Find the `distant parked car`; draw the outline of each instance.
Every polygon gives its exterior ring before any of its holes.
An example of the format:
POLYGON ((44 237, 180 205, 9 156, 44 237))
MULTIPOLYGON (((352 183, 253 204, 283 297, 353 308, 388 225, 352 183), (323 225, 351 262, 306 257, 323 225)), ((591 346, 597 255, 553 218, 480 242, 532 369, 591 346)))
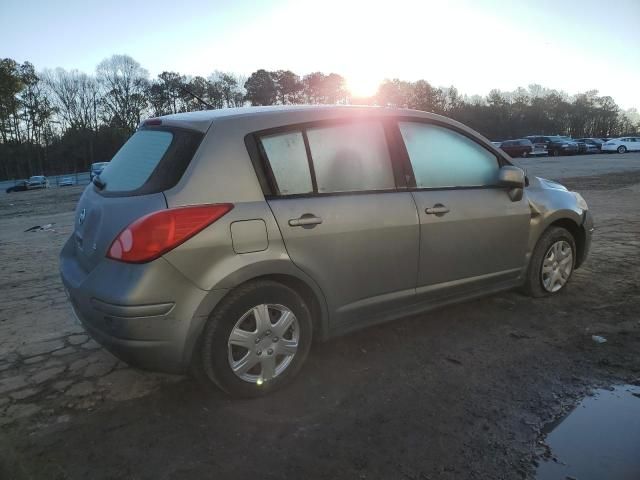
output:
POLYGON ((48 188, 49 187, 49 183, 48 179, 44 176, 33 176, 29 178, 28 183, 28 189, 48 188))
POLYGON ((90 180, 92 181, 94 177, 100 175, 105 167, 107 166, 109 162, 96 162, 98 163, 94 163, 91 165, 90 174, 90 180))
POLYGON ((532 142, 528 139, 518 139, 514 140, 509 140, 502 142, 500 148, 512 157, 521 157, 525 158, 530 155, 534 154, 534 146, 532 142))
POLYGON ((602 152, 614 152, 616 151, 621 154, 630 151, 636 151, 640 150, 640 137, 621 137, 623 138, 611 139, 609 140, 602 145, 602 152))
POLYGON ((24 191, 28 190, 28 181, 26 180, 21 180, 17 182, 12 186, 6 189, 6 193, 10 193, 15 192, 24 191))
POLYGON ((560 138, 564 139, 569 142, 571 142, 577 144, 578 148, 578 153, 581 154, 587 153, 588 149, 585 143, 581 141, 571 138, 573 137, 565 136, 561 136, 560 138))
POLYGON ((598 138, 581 138, 576 140, 585 143, 587 149, 587 153, 600 153, 604 141, 598 138))
POLYGON ((69 186, 75 185, 72 177, 64 177, 60 180, 59 185, 60 187, 69 186))
POLYGON ((539 136, 534 135, 525 137, 528 139, 537 147, 543 147, 549 156, 571 155, 579 152, 578 144, 561 136, 539 136))

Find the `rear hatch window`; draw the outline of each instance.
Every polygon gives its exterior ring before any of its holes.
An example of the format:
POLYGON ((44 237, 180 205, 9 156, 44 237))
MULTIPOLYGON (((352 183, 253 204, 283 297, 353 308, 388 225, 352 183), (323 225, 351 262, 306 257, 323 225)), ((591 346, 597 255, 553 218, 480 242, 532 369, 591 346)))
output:
POLYGON ((99 183, 104 185, 100 193, 107 196, 119 196, 140 195, 160 192, 175 186, 181 177, 198 147, 203 137, 202 133, 184 129, 159 127, 140 129, 127 141, 107 165, 99 176, 99 183))

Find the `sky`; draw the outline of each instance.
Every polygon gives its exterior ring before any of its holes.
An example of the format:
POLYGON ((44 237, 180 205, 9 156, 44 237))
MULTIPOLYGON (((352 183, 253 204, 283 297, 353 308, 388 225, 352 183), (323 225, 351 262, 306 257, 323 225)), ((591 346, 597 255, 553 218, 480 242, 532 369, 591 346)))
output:
POLYGON ((371 95, 382 80, 389 77, 412 81, 425 79, 435 86, 455 86, 461 93, 485 95, 493 88, 509 90, 535 83, 573 94, 593 89, 613 97, 622 108, 640 108, 640 0, 510 0, 388 0, 384 2, 351 0, 270 0, 266 1, 188 0, 157 0, 144 2, 131 0, 0 0, 0 56, 33 63, 38 70, 60 67, 92 73, 99 62, 115 53, 132 55, 153 77, 166 69, 188 75, 208 75, 217 69, 247 75, 258 69, 289 69, 301 75, 315 71, 343 74, 354 95, 371 95))

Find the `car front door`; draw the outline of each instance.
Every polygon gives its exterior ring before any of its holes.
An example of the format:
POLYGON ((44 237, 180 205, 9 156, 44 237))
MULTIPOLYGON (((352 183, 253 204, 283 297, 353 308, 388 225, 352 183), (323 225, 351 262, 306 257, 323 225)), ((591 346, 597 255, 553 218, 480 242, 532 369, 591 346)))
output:
POLYGON ((506 188, 498 186, 499 160, 494 154, 472 138, 445 126, 413 121, 399 121, 398 126, 400 135, 406 148, 407 164, 415 185, 413 192, 420 220, 420 260, 416 294, 420 300, 437 300, 443 297, 514 284, 521 280, 525 268, 531 213, 526 197, 514 202, 510 199, 506 188))
POLYGON ((294 263, 316 281, 325 295, 333 329, 346 329, 361 321, 373 321, 402 304, 414 301, 419 249, 419 231, 416 207, 410 192, 398 190, 397 186, 403 177, 398 167, 393 165, 383 122, 374 120, 331 124, 318 124, 260 136, 259 141, 270 168, 275 193, 268 201, 281 231, 288 254, 294 263))

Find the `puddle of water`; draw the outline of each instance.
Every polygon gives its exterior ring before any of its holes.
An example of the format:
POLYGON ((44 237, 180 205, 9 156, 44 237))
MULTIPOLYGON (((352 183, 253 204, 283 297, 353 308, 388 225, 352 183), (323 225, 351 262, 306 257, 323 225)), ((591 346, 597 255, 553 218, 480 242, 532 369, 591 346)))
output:
POLYGON ((548 460, 541 461, 536 474, 536 480, 563 480, 567 478, 574 478, 578 480, 598 480, 602 479, 633 480, 640 480, 640 387, 629 385, 622 385, 610 390, 597 390, 594 396, 585 398, 570 414, 554 425, 546 440, 552 454, 558 461, 548 460))

